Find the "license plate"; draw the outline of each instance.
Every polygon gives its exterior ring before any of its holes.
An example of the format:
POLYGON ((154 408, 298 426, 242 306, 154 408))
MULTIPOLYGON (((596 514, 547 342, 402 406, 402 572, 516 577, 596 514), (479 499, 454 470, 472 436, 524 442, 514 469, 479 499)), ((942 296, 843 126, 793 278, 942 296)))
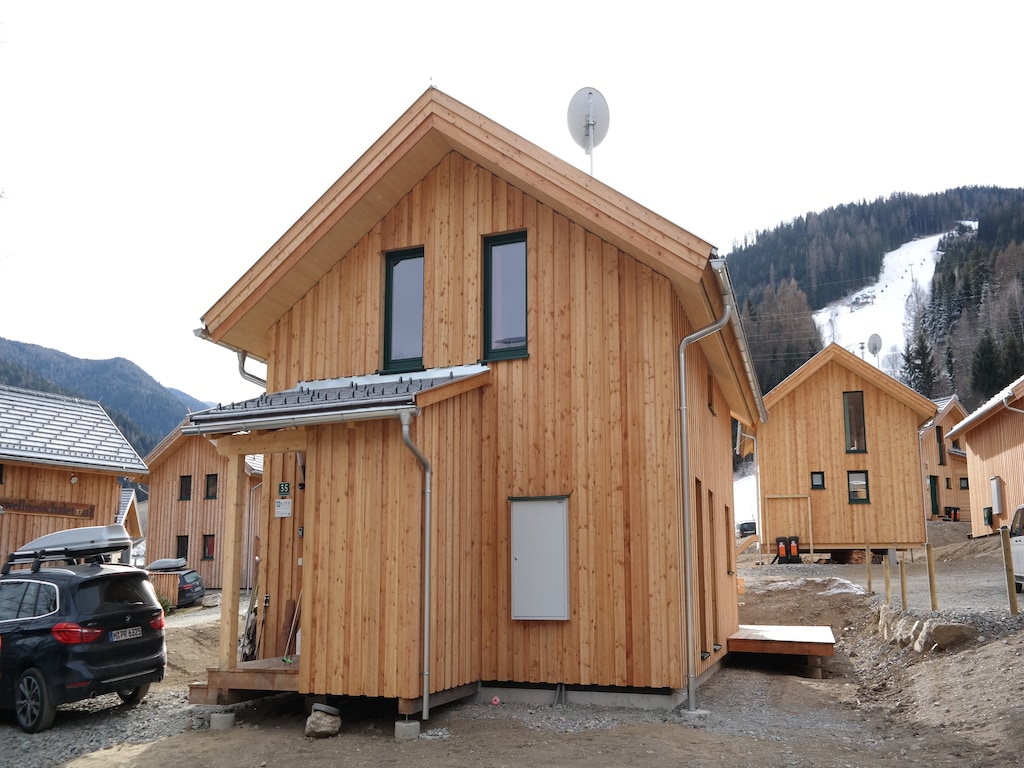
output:
POLYGON ((114 630, 110 631, 110 638, 111 642, 121 641, 122 640, 138 638, 142 636, 142 629, 140 625, 126 628, 114 630))

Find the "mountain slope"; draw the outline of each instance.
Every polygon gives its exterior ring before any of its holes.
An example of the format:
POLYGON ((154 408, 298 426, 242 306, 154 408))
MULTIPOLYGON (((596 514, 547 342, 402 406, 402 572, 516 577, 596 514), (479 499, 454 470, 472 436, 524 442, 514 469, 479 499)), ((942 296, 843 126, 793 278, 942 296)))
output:
POLYGON ((0 338, 0 384, 60 393, 97 401, 101 404, 139 454, 143 457, 190 412, 208 407, 205 403, 183 393, 162 386, 135 364, 123 358, 104 360, 84 360, 44 347, 0 338))

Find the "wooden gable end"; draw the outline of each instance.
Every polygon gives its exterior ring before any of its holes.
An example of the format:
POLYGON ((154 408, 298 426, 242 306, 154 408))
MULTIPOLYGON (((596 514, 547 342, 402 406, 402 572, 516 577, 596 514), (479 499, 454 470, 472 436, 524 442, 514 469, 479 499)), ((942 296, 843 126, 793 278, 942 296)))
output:
POLYGON ((851 365, 833 352, 800 370, 800 377, 765 397, 770 418, 759 430, 763 526, 766 541, 775 536, 800 535, 803 541, 813 541, 815 549, 828 551, 829 546, 846 549, 861 548, 868 543, 898 546, 921 543, 925 540, 918 430, 926 417, 921 411, 935 405, 913 392, 896 397, 887 377, 869 366, 851 365), (867 451, 847 452, 843 393, 863 392, 867 451), (848 481, 850 472, 868 472, 870 503, 850 504, 848 481), (811 473, 821 473, 825 487, 813 488, 811 473))

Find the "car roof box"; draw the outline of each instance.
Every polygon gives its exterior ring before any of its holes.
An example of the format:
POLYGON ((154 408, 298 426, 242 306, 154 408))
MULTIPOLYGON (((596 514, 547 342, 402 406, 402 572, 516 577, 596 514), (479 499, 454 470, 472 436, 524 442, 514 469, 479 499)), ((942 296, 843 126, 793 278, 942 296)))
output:
POLYGON ((85 559, 118 552, 131 548, 132 541, 123 525, 116 524, 104 526, 91 526, 67 529, 47 534, 29 542, 10 554, 2 570, 5 575, 12 565, 32 563, 34 571, 45 561, 85 559))
POLYGON ((184 569, 187 564, 185 558, 164 558, 153 561, 146 566, 146 570, 165 571, 184 569))

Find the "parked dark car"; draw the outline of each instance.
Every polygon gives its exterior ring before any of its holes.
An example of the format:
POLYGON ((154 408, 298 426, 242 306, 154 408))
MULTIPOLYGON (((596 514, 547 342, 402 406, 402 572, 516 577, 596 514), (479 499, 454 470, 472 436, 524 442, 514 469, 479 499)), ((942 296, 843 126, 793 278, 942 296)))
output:
POLYGON ((737 524, 736 529, 738 538, 744 538, 756 534, 756 523, 753 521, 744 521, 737 524))
POLYGON ((152 683, 163 679, 166 663, 163 611, 145 572, 132 566, 97 562, 85 565, 66 565, 51 567, 14 568, 0 577, 0 708, 13 709, 19 727, 30 734, 51 727, 59 705, 107 693, 117 693, 122 701, 132 705, 144 699, 152 683))
POLYGON ((185 558, 167 558, 155 561, 146 566, 147 571, 157 573, 178 573, 178 592, 175 607, 181 608, 189 606, 201 600, 205 594, 205 585, 198 571, 187 567, 185 558))

